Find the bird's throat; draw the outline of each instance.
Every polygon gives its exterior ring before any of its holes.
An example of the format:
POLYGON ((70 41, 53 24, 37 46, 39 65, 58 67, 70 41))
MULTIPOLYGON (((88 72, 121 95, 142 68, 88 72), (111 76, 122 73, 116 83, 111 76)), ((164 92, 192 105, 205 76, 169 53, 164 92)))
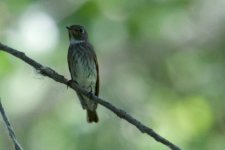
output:
POLYGON ((84 43, 86 41, 84 40, 71 39, 70 42, 70 44, 77 44, 84 43))

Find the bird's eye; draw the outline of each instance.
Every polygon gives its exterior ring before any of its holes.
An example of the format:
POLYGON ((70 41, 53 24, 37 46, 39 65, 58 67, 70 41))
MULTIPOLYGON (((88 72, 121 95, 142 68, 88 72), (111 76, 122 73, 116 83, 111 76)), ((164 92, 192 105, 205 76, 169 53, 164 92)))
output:
POLYGON ((79 29, 80 33, 84 33, 84 29, 81 28, 79 29))

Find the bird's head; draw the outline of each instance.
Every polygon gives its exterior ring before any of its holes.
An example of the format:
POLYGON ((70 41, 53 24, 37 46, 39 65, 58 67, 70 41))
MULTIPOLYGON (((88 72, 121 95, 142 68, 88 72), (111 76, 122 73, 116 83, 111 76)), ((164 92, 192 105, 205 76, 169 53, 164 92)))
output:
POLYGON ((79 25, 72 25, 70 26, 65 27, 68 29, 68 30, 70 42, 75 43, 83 42, 88 40, 88 35, 84 27, 79 25))

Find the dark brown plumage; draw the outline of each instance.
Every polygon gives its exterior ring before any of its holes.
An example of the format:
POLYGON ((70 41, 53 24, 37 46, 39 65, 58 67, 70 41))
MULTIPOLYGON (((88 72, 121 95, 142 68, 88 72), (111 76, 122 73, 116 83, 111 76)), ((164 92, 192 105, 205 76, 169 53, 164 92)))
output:
MULTIPOLYGON (((69 68, 72 80, 76 82, 83 88, 88 91, 91 92, 97 96, 99 95, 99 71, 97 59, 95 52, 92 45, 88 42, 88 35, 86 31, 83 26, 77 25, 73 25, 69 27, 67 27, 69 33, 70 43, 70 44, 67 57, 69 68)), ((78 96, 82 106, 82 108, 87 110, 87 120, 89 123, 94 122, 98 122, 98 116, 96 111, 97 107, 97 103, 91 100, 87 97, 81 94, 77 93, 78 96)))

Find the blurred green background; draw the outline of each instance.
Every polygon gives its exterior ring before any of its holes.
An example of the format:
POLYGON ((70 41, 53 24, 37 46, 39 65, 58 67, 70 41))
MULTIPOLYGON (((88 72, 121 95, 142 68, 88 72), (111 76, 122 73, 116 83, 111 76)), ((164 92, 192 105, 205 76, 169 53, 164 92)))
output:
MULTIPOLYGON (((45 65, 70 78, 66 57, 69 44, 67 32, 65 26, 73 24, 81 24, 87 28, 90 40, 94 46, 98 57, 100 69, 100 97, 125 110, 139 120, 182 148, 192 150, 224 150, 225 146, 225 44, 225 0, 219 0, 107 0, 22 0, 18 1, 12 0, 0 0, 0 42, 22 51, 32 58, 45 65)), ((167 150, 168 148, 145 135, 140 133, 135 127, 118 118, 111 112, 101 106, 97 107, 100 118, 99 124, 86 124, 86 113, 82 109, 74 91, 61 84, 55 82, 38 74, 33 68, 12 56, 0 51, 0 95, 2 102, 14 128, 19 141, 25 150, 128 150, 167 150)), ((1 118, 0 123, 0 150, 12 150, 13 147, 1 118)))

